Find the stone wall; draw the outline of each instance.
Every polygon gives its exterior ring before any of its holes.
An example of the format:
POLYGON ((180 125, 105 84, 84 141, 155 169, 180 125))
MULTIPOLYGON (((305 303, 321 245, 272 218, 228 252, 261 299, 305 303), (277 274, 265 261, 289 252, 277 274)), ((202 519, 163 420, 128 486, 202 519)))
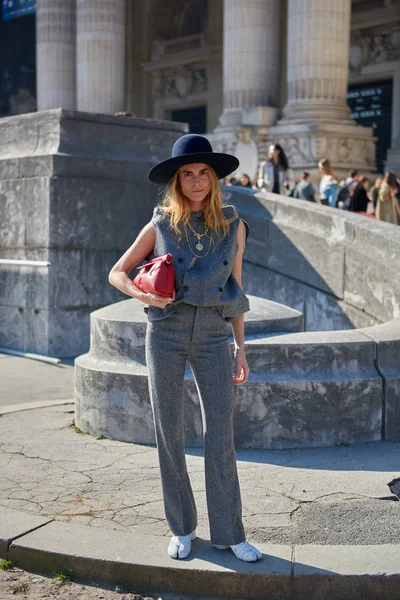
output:
POLYGON ((170 149, 175 140, 186 131, 186 125, 136 118, 116 117, 56 109, 27 115, 5 118, 0 121, 0 258, 49 261, 50 267, 0 266, 0 347, 4 347, 59 357, 72 357, 88 350, 89 344, 89 315, 94 309, 126 298, 108 283, 109 270, 132 243, 140 230, 150 218, 157 199, 158 189, 147 180, 147 172, 153 164, 170 156, 170 149))

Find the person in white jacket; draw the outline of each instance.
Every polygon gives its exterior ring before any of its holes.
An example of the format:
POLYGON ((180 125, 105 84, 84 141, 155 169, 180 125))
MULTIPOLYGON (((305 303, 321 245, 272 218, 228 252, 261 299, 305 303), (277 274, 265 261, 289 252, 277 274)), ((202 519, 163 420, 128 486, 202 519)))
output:
POLYGON ((283 195, 287 195, 289 191, 294 184, 293 178, 285 152, 280 144, 274 144, 269 147, 269 161, 261 161, 258 174, 257 185, 259 188, 263 188, 270 192, 283 195))

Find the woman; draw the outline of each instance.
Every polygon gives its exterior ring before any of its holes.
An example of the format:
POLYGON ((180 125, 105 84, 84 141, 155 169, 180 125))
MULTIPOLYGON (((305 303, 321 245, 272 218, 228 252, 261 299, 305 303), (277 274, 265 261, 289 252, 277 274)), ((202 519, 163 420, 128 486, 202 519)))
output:
POLYGON ((331 164, 329 160, 325 158, 320 160, 318 164, 319 169, 321 174, 320 187, 319 189, 320 193, 319 199, 319 203, 333 207, 335 207, 338 193, 338 181, 331 164))
POLYGON ((296 185, 293 189, 291 193, 292 197, 299 199, 303 199, 308 201, 315 202, 315 191, 314 187, 310 181, 310 173, 304 170, 302 173, 301 179, 296 185))
POLYGON ((374 184, 370 192, 374 210, 375 212, 376 208, 378 200, 379 190, 382 184, 383 178, 379 175, 375 180, 374 184))
POLYGON ((267 162, 263 161, 260 165, 257 183, 259 188, 264 188, 271 192, 283 195, 287 195, 289 190, 294 184, 293 178, 285 152, 280 144, 274 144, 269 147, 269 159, 267 162))
POLYGON ((146 338, 146 358, 160 467, 166 518, 173 535, 168 548, 169 557, 182 559, 190 554, 192 540, 196 538, 197 512, 185 460, 183 424, 183 386, 186 361, 191 365, 200 397, 203 419, 206 489, 211 541, 218 549, 232 549, 238 559, 251 562, 261 559, 262 554, 245 540, 233 435, 233 413, 234 385, 247 383, 249 373, 244 344, 244 312, 249 311, 249 303, 241 287, 242 259, 245 241, 245 226, 233 206, 223 206, 219 180, 236 170, 240 162, 234 156, 213 152, 210 142, 204 136, 188 134, 178 139, 173 148, 171 158, 156 165, 148 175, 152 182, 167 185, 162 205, 155 208, 152 220, 142 230, 133 244, 110 271, 110 282, 121 291, 149 305, 146 338), (175 289, 173 297, 165 298, 154 294, 141 292, 128 277, 131 269, 153 252, 158 257, 171 252, 175 273, 175 289), (231 323, 235 346, 236 375, 233 375, 226 321, 231 323))
POLYGON ((378 199, 376 210, 376 218, 379 220, 389 222, 395 224, 399 224, 400 208, 397 201, 396 194, 397 190, 395 173, 387 171, 385 174, 379 190, 378 199))
POLYGON ((244 173, 240 176, 239 182, 241 187, 245 187, 251 189, 253 188, 251 180, 248 174, 244 173))
POLYGON ((367 193, 370 184, 370 180, 367 176, 362 176, 354 189, 350 199, 349 207, 349 211, 356 212, 367 212, 367 208, 370 201, 370 199, 367 193))

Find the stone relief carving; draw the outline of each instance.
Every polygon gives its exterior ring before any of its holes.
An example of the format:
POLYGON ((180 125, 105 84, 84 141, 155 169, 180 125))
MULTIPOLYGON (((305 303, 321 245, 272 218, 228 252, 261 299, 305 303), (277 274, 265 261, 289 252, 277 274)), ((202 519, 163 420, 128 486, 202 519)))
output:
POLYGON ((320 135, 322 136, 303 136, 283 138, 280 142, 287 153, 291 166, 296 167, 301 167, 311 162, 315 164, 324 156, 328 156, 333 164, 354 164, 359 165, 363 164, 366 167, 374 168, 375 161, 374 148, 372 140, 361 139, 346 137, 335 137, 320 135))
POLYGON ((191 93, 202 93, 207 91, 207 73, 206 69, 194 69, 192 72, 193 82, 192 89, 191 93))
POLYGON ((372 140, 361 139, 346 137, 329 137, 322 135, 316 136, 294 136, 283 138, 280 142, 287 153, 291 166, 296 167, 301 167, 311 162, 315 164, 324 156, 328 156, 333 164, 362 164, 366 167, 374 168, 374 148, 372 140))
POLYGON ((351 37, 350 58, 350 70, 351 74, 357 74, 363 66, 398 60, 400 57, 400 23, 387 30, 380 28, 375 30, 361 31, 360 30, 353 32, 351 37))
POLYGON ((240 142, 241 142, 248 145, 251 143, 254 138, 255 130, 255 128, 246 126, 239 128, 236 133, 236 136, 240 142))
MULTIPOLYGON (((355 165, 359 168, 374 169, 375 165, 375 151, 373 141, 369 139, 321 135, 285 135, 278 138, 272 138, 254 128, 241 128, 237 131, 236 138, 241 143, 249 144, 254 142, 257 146, 259 164, 268 157, 269 144, 279 142, 285 150, 291 167, 300 169, 316 167, 318 160, 327 156, 332 162, 334 166, 355 165)), ((228 151, 226 142, 218 142, 219 151, 228 151)), ((229 150, 234 152, 234 147, 229 150)))
POLYGON ((164 69, 160 73, 158 78, 158 88, 155 95, 159 98, 172 98, 170 97, 182 98, 194 94, 200 94, 207 91, 207 72, 205 68, 194 68, 188 65, 180 65, 164 69))

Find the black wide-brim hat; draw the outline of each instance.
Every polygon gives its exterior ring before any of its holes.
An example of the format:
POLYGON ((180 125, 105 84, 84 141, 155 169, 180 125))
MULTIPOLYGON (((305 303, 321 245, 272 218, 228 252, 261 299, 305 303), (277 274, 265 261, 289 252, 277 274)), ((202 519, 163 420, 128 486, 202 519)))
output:
POLYGON ((217 175, 218 179, 222 179, 237 169, 239 165, 238 159, 234 156, 229 154, 213 152, 212 147, 208 139, 203 136, 196 134, 187 134, 180 137, 175 143, 172 149, 172 154, 171 158, 159 163, 152 168, 149 173, 149 179, 154 183, 161 185, 167 184, 181 166, 194 163, 204 163, 213 167, 217 175))

